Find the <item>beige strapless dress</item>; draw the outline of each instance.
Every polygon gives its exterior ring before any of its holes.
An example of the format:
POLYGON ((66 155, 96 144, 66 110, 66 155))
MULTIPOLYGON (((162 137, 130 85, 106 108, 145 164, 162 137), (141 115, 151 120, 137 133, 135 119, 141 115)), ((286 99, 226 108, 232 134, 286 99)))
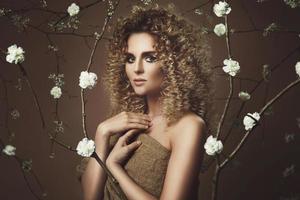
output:
MULTIPOLYGON (((125 165, 124 168, 130 177, 141 187, 146 191, 150 193, 155 197, 159 198, 161 193, 168 164, 169 159, 170 157, 171 151, 166 148, 155 139, 145 133, 139 133, 134 140, 138 140, 142 141, 141 146, 137 149, 135 151, 128 160, 125 165)), ((110 182, 107 180, 105 185, 104 192, 104 196, 103 200, 118 200, 120 199, 117 195, 112 186, 110 182)), ((116 137, 111 137, 110 144, 113 145, 115 144, 118 138, 116 137)))

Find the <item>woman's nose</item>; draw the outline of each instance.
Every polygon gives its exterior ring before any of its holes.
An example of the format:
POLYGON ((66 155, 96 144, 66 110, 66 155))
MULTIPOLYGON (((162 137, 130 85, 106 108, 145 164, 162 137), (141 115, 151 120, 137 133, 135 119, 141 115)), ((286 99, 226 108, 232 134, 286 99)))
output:
POLYGON ((134 72, 137 73, 143 72, 143 64, 142 59, 141 59, 137 60, 137 62, 135 64, 134 68, 134 72))

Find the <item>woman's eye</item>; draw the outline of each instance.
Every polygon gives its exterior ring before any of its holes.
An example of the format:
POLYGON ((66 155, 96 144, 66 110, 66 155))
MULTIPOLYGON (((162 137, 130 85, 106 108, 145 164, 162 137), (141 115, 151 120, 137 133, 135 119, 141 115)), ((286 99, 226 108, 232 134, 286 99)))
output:
POLYGON ((156 57, 154 56, 147 56, 146 58, 147 62, 155 62, 156 61, 156 57))
POLYGON ((134 58, 131 57, 127 57, 126 60, 126 62, 131 63, 135 62, 134 61, 134 58))
MULTIPOLYGON (((145 59, 147 62, 152 63, 156 61, 157 60, 156 56, 146 56, 145 59)), ((133 57, 127 57, 126 60, 127 63, 134 63, 135 62, 135 58, 133 57)))

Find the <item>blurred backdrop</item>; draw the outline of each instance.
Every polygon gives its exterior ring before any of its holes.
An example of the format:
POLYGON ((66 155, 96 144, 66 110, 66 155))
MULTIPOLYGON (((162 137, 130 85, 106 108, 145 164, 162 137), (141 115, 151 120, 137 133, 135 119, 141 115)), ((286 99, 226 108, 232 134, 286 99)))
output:
MULTIPOLYGON (((116 1, 79 0, 75 2, 81 8, 78 16, 68 19, 67 7, 74 1, 64 0, 57 1, 35 0, 0 0, 0 47, 2 51, 0 66, 0 128, 1 150, 8 144, 16 146, 16 158, 0 153, 0 200, 34 199, 65 200, 69 199, 76 200, 83 199, 79 180, 81 156, 56 143, 52 144, 48 134, 56 136, 59 141, 75 149, 79 140, 83 139, 80 91, 78 80, 81 71, 86 70, 95 40, 95 32, 101 33, 107 11, 116 1), (12 44, 16 44, 25 50, 25 60, 22 64, 27 74, 26 78, 18 65, 8 63, 5 58, 6 49, 12 44), (62 85, 62 96, 57 100, 50 95, 50 91, 57 82, 62 85), (29 80, 38 100, 45 124, 43 129, 40 115, 27 80, 29 80)), ((228 23, 231 30, 230 41, 232 56, 241 66, 240 72, 234 79, 233 86, 234 90, 232 99, 219 139, 225 140, 222 159, 233 151, 245 133, 242 123, 245 113, 258 111, 272 98, 286 86, 297 78, 295 71, 295 63, 300 60, 300 5, 297 1, 277 0, 228 1, 232 9, 228 17, 228 23), (248 91, 251 95, 251 99, 244 103, 238 96, 239 91, 248 91), (225 136, 231 127, 234 127, 229 136, 225 136)), ((300 88, 298 84, 286 93, 267 110, 259 125, 251 134, 241 149, 220 174, 217 194, 219 200, 276 200, 292 200, 300 199, 300 142, 300 88)), ((225 37, 219 37, 213 31, 215 25, 225 21, 213 14, 212 7, 218 1, 187 0, 139 1, 120 0, 95 51, 90 70, 98 75, 99 80, 104 71, 107 53, 106 44, 117 18, 129 14, 133 5, 146 6, 151 3, 172 7, 209 35, 212 52, 211 64, 216 76, 216 88, 213 112, 218 120, 222 113, 229 90, 228 76, 222 69, 224 59, 228 58, 225 37)), ((109 100, 99 81, 95 88, 85 92, 86 104, 86 125, 89 136, 94 136, 97 125, 103 121, 108 111, 109 100)), ((211 199, 212 181, 214 170, 214 162, 199 175, 200 181, 199 200, 211 199)), ((210 157, 206 154, 204 163, 210 163, 210 157)))

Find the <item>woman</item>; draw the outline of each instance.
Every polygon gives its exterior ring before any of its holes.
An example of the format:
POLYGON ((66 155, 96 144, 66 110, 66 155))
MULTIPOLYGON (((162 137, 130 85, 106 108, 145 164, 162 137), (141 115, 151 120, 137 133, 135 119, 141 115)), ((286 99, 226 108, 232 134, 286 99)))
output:
MULTIPOLYGON (((116 179, 129 200, 146 200, 151 199, 176 200, 197 199, 198 177, 203 156, 203 144, 205 139, 206 121, 206 110, 209 97, 210 72, 208 65, 209 50, 203 37, 188 21, 175 15, 170 11, 157 6, 146 9, 137 7, 130 16, 118 21, 112 37, 109 43, 109 50, 107 68, 103 83, 110 93, 112 111, 108 119, 99 124, 95 135, 96 151, 99 156, 106 164, 116 179)), ((119 199, 107 180, 107 176, 95 159, 90 159, 82 178, 82 184, 85 200, 96 199, 119 199)))

